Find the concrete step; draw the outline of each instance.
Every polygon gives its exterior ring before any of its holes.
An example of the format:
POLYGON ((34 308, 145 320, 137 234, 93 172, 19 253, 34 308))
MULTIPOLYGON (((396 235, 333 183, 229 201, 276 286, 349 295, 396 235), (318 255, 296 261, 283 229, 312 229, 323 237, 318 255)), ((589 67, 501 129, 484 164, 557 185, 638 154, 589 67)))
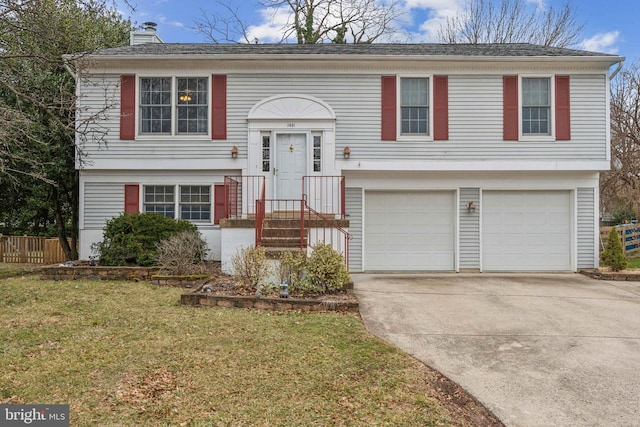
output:
POLYGON ((294 247, 300 248, 301 246, 306 247, 307 242, 306 238, 301 241, 300 237, 266 237, 264 235, 260 241, 260 245, 266 247, 278 247, 289 248, 294 247))
MULTIPOLYGON (((289 237, 293 238, 297 237, 299 238, 301 234, 300 228, 278 228, 264 227, 262 233, 263 237, 275 237, 273 238, 282 237, 289 237)), ((302 231, 303 236, 308 236, 308 228, 302 231)))

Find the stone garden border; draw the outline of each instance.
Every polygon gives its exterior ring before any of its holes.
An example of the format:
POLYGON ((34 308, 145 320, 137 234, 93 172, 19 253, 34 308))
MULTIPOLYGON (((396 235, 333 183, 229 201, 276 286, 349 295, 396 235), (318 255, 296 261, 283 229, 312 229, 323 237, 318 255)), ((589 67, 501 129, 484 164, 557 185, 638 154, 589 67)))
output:
POLYGON ((111 280, 134 281, 150 281, 153 285, 164 286, 171 286, 183 288, 195 288, 196 291, 188 292, 181 295, 181 304, 191 306, 206 307, 246 308, 275 311, 326 312, 359 312, 359 305, 357 301, 346 301, 339 299, 331 299, 330 294, 317 299, 289 298, 276 298, 235 295, 224 295, 200 292, 202 283, 206 280, 201 276, 184 277, 160 275, 160 267, 116 267, 79 265, 75 266, 65 266, 54 265, 42 267, 40 279, 57 281, 68 280, 111 280))
POLYGON ((259 298, 254 296, 235 296, 214 294, 198 291, 182 294, 180 304, 199 307, 216 307, 254 309, 277 311, 325 312, 348 312, 359 313, 359 306, 358 302, 353 302, 333 300, 328 297, 321 299, 273 298, 263 297, 259 298))

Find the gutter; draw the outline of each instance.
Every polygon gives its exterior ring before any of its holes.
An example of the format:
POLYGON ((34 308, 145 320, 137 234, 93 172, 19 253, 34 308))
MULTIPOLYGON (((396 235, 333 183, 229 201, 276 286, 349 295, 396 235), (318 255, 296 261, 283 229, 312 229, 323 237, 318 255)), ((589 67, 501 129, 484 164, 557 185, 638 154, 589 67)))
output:
POLYGON ((625 59, 623 57, 621 60, 617 62, 618 66, 614 71, 613 73, 609 75, 609 81, 611 81, 621 70, 625 59))

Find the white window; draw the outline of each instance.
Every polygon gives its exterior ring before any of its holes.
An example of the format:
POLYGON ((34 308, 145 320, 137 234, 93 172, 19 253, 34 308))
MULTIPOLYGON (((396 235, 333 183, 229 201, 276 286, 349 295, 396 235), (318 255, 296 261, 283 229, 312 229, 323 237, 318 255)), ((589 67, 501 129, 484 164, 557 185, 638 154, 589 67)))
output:
POLYGON ((166 134, 171 134, 171 78, 140 78, 140 87, 141 133, 166 134))
POLYGON ((210 223, 212 218, 211 214, 212 210, 211 185, 145 185, 143 198, 144 202, 144 212, 150 212, 159 213, 169 218, 182 219, 202 223, 210 223), (175 197, 176 193, 180 196, 175 197))
POLYGON ((209 113, 208 102, 208 78, 196 77, 145 77, 140 79, 140 134, 163 134, 167 135, 178 134, 201 134, 206 135, 208 131, 209 113))
POLYGON ((402 77, 400 80, 400 134, 404 136, 428 136, 430 131, 429 121, 430 113, 429 108, 430 102, 430 79, 425 77, 402 77))
POLYGON ((208 131, 208 101, 207 78, 177 78, 178 91, 177 108, 177 127, 178 133, 195 134, 206 134, 208 131))
POLYGON ((180 186, 180 219, 190 220, 196 222, 210 222, 211 218, 211 186, 193 186, 180 186))
POLYGON ((155 186, 144 186, 144 212, 160 213, 167 217, 174 218, 175 216, 175 209, 174 186, 153 185, 155 186))
POLYGON ((522 135, 551 135, 551 111, 552 107, 551 100, 551 79, 546 77, 523 77, 521 81, 522 85, 522 135))

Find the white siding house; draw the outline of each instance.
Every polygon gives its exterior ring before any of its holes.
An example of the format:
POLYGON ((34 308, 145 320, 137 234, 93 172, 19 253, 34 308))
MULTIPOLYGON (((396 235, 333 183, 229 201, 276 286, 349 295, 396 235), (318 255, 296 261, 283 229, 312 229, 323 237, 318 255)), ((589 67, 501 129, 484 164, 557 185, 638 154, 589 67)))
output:
POLYGON ((196 222, 211 247, 213 257, 226 263, 240 246, 273 242, 276 219, 285 214, 295 218, 303 236, 292 244, 306 246, 327 239, 348 256, 350 271, 570 271, 598 266, 598 173, 609 168, 609 69, 624 58, 605 54, 524 44, 454 45, 417 44, 405 45, 246 45, 166 44, 144 35, 153 42, 103 50, 78 60, 79 121, 96 116, 78 138, 87 158, 80 165, 80 255, 86 259, 91 255, 91 244, 101 239, 105 222, 121 213, 153 211, 196 222))

